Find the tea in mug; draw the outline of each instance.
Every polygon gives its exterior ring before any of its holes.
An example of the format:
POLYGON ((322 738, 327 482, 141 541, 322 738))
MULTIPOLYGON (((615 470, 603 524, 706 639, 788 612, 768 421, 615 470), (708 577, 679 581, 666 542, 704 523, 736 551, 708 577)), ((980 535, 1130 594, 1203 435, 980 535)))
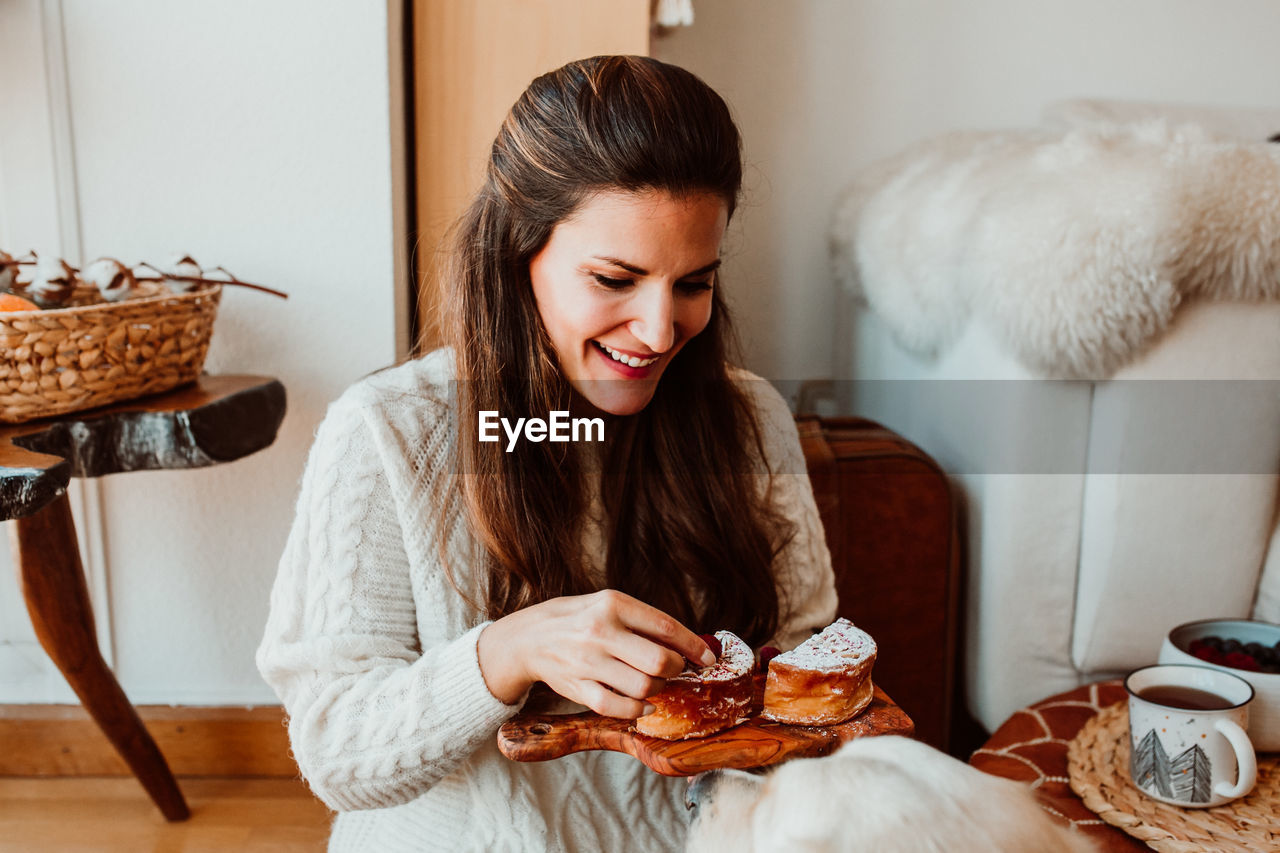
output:
POLYGON ((1210 692, 1190 687, 1170 685, 1153 685, 1138 692, 1139 698, 1155 704, 1186 710, 1200 710, 1211 711, 1232 708, 1235 704, 1222 697, 1210 692))

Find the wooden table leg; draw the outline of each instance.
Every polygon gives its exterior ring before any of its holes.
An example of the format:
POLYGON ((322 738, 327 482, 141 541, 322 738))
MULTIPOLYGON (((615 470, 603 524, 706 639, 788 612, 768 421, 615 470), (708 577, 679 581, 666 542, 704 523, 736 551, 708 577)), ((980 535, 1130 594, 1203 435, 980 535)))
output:
POLYGON ((33 516, 16 519, 13 534, 24 598, 38 639, 80 699, 85 708, 122 757, 168 821, 181 821, 189 817, 190 811, 164 757, 102 657, 97 641, 95 624, 68 499, 65 493, 33 516))

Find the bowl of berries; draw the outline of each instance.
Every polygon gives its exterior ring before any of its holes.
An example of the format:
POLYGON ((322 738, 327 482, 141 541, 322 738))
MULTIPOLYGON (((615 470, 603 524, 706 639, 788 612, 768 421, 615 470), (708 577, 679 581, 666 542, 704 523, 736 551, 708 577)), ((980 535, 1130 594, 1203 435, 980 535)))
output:
POLYGON ((1256 697, 1250 708, 1249 735, 1259 752, 1280 752, 1280 625, 1254 620, 1230 619, 1213 619, 1182 624, 1169 632, 1161 647, 1158 662, 1200 665, 1228 672, 1249 681, 1255 689, 1256 697))

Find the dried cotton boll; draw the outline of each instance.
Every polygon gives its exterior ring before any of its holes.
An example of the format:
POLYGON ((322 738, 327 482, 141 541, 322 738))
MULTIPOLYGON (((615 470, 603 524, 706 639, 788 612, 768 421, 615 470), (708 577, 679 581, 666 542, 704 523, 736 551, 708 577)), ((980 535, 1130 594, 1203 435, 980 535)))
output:
POLYGON ((82 279, 96 287, 104 300, 111 302, 121 301, 133 295, 136 283, 133 272, 118 260, 103 257, 97 260, 82 270, 81 275, 82 279))
POLYGON ((0 250, 0 290, 12 290, 15 284, 18 267, 13 256, 3 250, 0 250))
POLYGON ((61 305, 70 297, 76 286, 77 279, 74 269, 60 258, 50 257, 42 257, 37 260, 33 279, 26 289, 27 294, 35 299, 37 303, 48 306, 61 305))
MULTIPOLYGON (((171 276, 202 277, 203 271, 197 262, 189 255, 179 254, 171 257, 164 267, 163 272, 171 276)), ((167 279, 166 284, 173 292, 186 292, 201 286, 201 283, 180 279, 167 279)))

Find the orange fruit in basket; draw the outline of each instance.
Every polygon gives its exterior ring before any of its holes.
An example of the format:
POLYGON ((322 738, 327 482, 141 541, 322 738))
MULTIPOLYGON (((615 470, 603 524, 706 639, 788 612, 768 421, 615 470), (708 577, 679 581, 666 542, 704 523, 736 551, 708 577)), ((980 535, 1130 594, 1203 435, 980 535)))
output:
POLYGON ((0 293, 0 312, 17 311, 39 310, 39 306, 27 299, 12 293, 0 293))

